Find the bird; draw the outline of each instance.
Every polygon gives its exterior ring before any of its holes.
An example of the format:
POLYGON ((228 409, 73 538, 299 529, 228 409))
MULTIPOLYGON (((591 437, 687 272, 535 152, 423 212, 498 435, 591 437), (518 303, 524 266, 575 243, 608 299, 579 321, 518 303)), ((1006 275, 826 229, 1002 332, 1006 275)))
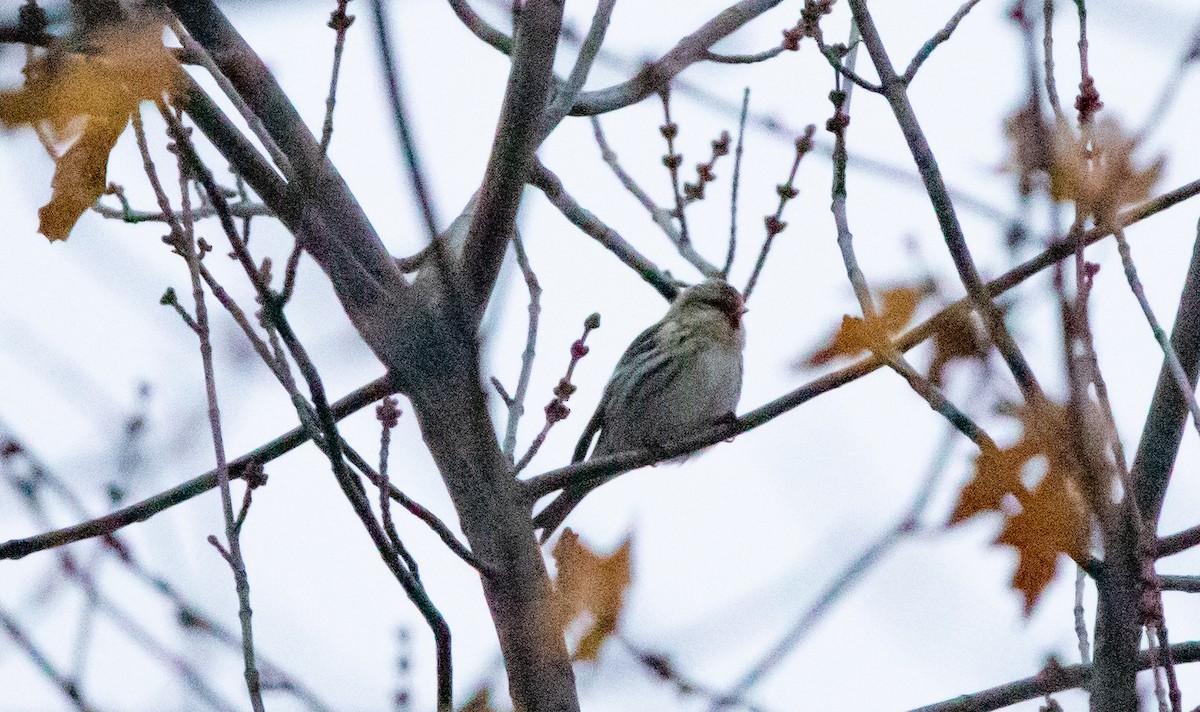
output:
MULTIPOLYGON (((662 319, 638 334, 620 358, 604 390, 600 403, 584 430, 574 452, 572 463, 584 461, 593 439, 598 435, 591 459, 630 450, 662 447, 733 417, 741 392, 745 335, 741 318, 746 311, 742 295, 723 279, 710 278, 679 293, 662 319)), ((533 518, 534 530, 542 529, 541 542, 546 541, 587 493, 621 473, 616 473, 600 479, 566 488, 533 518)))

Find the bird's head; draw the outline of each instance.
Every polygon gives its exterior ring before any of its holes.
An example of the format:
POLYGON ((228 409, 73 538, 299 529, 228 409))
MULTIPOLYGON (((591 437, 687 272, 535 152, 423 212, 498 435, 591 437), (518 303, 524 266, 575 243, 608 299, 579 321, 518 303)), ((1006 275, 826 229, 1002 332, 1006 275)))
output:
POLYGON ((721 315, 735 332, 741 330, 742 315, 746 312, 742 295, 733 287, 723 279, 711 278, 681 292, 672 305, 671 311, 682 318, 714 311, 721 315))

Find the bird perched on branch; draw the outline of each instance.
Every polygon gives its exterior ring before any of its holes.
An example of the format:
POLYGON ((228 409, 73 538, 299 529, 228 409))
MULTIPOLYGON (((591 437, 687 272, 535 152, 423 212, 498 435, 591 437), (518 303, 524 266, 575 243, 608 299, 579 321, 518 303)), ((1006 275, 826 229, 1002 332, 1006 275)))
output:
MULTIPOLYGON (((662 447, 716 425, 722 419, 732 417, 741 392, 744 337, 741 318, 746 310, 741 294, 722 279, 709 279, 680 293, 661 320, 643 331, 624 352, 608 382, 598 408, 587 425, 574 452, 573 462, 583 461, 594 437, 599 433, 591 458, 637 449, 662 447)), ((588 492, 619 473, 583 484, 568 486, 534 518, 534 529, 542 529, 542 541, 547 540, 588 492)))

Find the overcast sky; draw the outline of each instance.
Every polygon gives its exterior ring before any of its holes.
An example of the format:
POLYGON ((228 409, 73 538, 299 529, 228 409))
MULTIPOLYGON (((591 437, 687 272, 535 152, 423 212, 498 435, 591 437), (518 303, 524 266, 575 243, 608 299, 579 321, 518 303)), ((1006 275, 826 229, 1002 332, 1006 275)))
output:
MULTIPOLYGON (((896 521, 939 456, 947 425, 893 374, 881 371, 686 462, 630 474, 592 494, 567 522, 593 546, 607 551, 633 532, 635 579, 620 630, 629 643, 665 655, 690 678, 724 689, 760 658, 839 572, 896 521)), ((157 300, 168 285, 187 294, 185 266, 159 242, 162 226, 124 226, 88 213, 64 245, 37 236, 37 207, 47 200, 52 166, 30 131, 15 131, 0 140, 0 185, 6 229, 0 260, 0 433, 13 432, 83 495, 96 515, 108 509, 103 489, 117 474, 122 423, 139 408, 138 384, 150 384, 149 425, 129 496, 145 498, 211 467, 198 354, 191 333, 157 300)), ((1016 557, 990 545, 1000 521, 984 517, 947 533, 940 528, 966 475, 970 445, 958 437, 920 534, 892 549, 753 693, 767 710, 903 710, 1033 674, 1051 654, 1078 663, 1072 616, 1074 570, 1068 561, 1028 622, 1008 584, 1016 557)), ((315 448, 307 447, 270 465, 244 533, 259 649, 341 711, 386 709, 396 685, 397 629, 412 630, 416 711, 433 707, 433 642, 373 550, 315 448)), ((1017 215, 1013 176, 1004 173, 1003 119, 1022 101, 1022 46, 1004 3, 982 2, 923 68, 912 88, 912 101, 949 184, 964 197, 959 213, 981 272, 995 277, 1014 263, 994 214, 1017 215)), ((615 362, 631 338, 666 310, 661 298, 616 259, 571 226, 531 187, 519 223, 544 293, 537 363, 520 442, 529 443, 586 315, 598 310, 604 321, 577 369, 573 416, 556 427, 529 471, 542 472, 565 464, 615 362)), ((405 87, 442 224, 457 214, 481 180, 505 82, 508 61, 462 29, 444 1, 419 0, 391 6, 405 87)), ((826 339, 843 314, 858 314, 833 237, 828 154, 817 150, 800 166, 797 197, 750 304, 742 410, 749 410, 821 374, 792 366, 826 339)), ((813 122, 823 143, 832 73, 807 41, 800 52, 752 66, 696 65, 680 77, 708 96, 678 92, 672 106, 687 167, 707 157, 709 140, 737 125, 732 111, 749 85, 754 114, 775 117, 786 129, 747 131, 734 284, 743 286, 792 158, 793 134, 813 122)), ((962 294, 906 148, 884 100, 858 91, 851 108, 849 210, 863 271, 878 289, 932 273, 951 299, 962 294)), ((330 154, 392 251, 407 255, 423 244, 392 133, 365 5, 354 3, 330 154)), ((1090 2, 1091 67, 1109 115, 1141 128, 1195 25, 1188 2, 1090 2)), ((1127 450, 1133 452, 1161 358, 1122 276, 1113 243, 1088 251, 1102 266, 1092 304, 1097 346, 1127 450)), ((237 602, 228 568, 204 538, 222 527, 218 496, 212 492, 122 532, 148 568, 165 575, 207 612, 234 627, 237 602)), ((242 3, 221 4, 319 132, 334 34, 325 26, 332 3, 242 3)), ((401 533, 421 563, 423 579, 453 629, 457 701, 482 682, 501 681, 495 638, 476 577, 420 525, 397 514, 401 533)), ((538 154, 580 201, 675 276, 698 279, 600 160, 587 120, 568 118, 538 154)), ((204 709, 169 671, 102 617, 95 622, 84 687, 98 708, 119 711, 204 709)), ((218 322, 218 374, 229 452, 239 454, 294 426, 295 412, 224 316, 218 322)), ((354 332, 320 272, 305 258, 291 318, 339 396, 383 373, 354 332)), ((606 46, 615 61, 597 63, 588 88, 619 82, 723 8, 721 2, 627 2, 617 5, 606 46)), ((66 667, 79 624, 82 596, 58 583, 51 553, 0 564, 0 606, 16 612, 41 645, 66 667)), ((107 595, 133 612, 169 647, 195 660, 224 697, 245 709, 239 655, 173 626, 170 607, 110 561, 99 568, 107 595)), ((1149 298, 1163 323, 1171 322, 1195 234, 1197 206, 1188 204, 1131 229, 1129 235, 1149 298)), ((703 710, 704 703, 657 680, 613 640, 596 664, 576 669, 586 710, 703 710)), ((649 100, 601 120, 625 167, 663 204, 669 195, 658 101, 649 100)), ((1200 168, 1194 123, 1200 109, 1195 76, 1186 74, 1176 102, 1151 128, 1142 156, 1168 155, 1160 193, 1191 180, 1200 168)), ((1013 328, 1050 391, 1061 393, 1061 350, 1050 282, 1039 278, 1020 288, 1013 328)), ((514 383, 526 328, 525 286, 509 263, 485 322, 486 374, 514 383)), ((900 65, 953 14, 959 3, 930 0, 872 5, 894 63, 900 65)), ((407 411, 392 447, 392 472, 405 491, 452 523, 453 511, 407 411)), ((7 638, 0 638, 0 693, 5 711, 37 712, 66 709, 59 695, 7 638)), ((1018 393, 1002 368, 986 378, 966 367, 951 373, 947 394, 1003 441, 1014 432, 991 406, 1018 393)), ((728 236, 728 157, 716 171, 721 180, 690 218, 698 250, 719 261, 728 236)), ((1163 517, 1164 534, 1195 524, 1197 441, 1189 429, 1163 517)), ((774 46, 802 3, 789 0, 719 46, 721 52, 755 52, 774 46)), ((123 184, 136 207, 152 205, 131 135, 113 153, 108 180, 123 184)), ((1077 83, 1073 4, 1059 2, 1058 82, 1067 104, 1077 83)), ((1167 594, 1168 622, 1175 642, 1200 636, 1195 607, 1181 594, 1167 594)), ((0 495, 0 541, 41 531, 8 492, 0 495)), ((292 243, 283 229, 258 219, 251 247, 281 263, 292 243)), ((346 435, 368 453, 377 448, 377 425, 366 409, 346 422, 346 435)), ((250 305, 251 290, 219 248, 213 256, 225 284, 250 305)), ((0 53, 0 85, 19 83, 20 50, 0 53)), ((848 13, 842 2, 825 27, 830 42, 845 40, 848 13)), ((1196 555, 1164 560, 1161 573, 1195 573, 1196 555)), ((1183 672, 1184 704, 1195 705, 1200 676, 1183 672)), ((570 2, 567 13, 583 29, 595 5, 570 2)), ((267 699, 273 712, 301 708, 278 694, 267 699)), ((1083 695, 1060 696, 1066 710, 1087 709, 1083 695)), ((568 72, 575 48, 563 46, 557 67, 568 72)), ((17 0, 6 0, 0 20, 14 19, 17 0)), ((58 526, 75 520, 66 510, 54 512, 58 526)), ((146 120, 161 144, 161 122, 146 120)), ((498 24, 504 12, 481 5, 498 24)))

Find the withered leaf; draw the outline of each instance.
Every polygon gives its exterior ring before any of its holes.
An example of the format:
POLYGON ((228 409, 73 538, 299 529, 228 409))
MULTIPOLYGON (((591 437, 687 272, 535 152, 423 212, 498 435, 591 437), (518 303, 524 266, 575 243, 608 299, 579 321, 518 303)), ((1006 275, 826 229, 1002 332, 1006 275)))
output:
POLYGON ((585 616, 590 616, 590 622, 575 651, 575 658, 579 660, 594 660, 606 638, 615 632, 624 603, 624 594, 631 582, 631 560, 632 538, 627 538, 615 552, 607 556, 598 555, 581 542, 573 530, 567 528, 553 550, 558 572, 556 583, 559 623, 564 630, 585 616))

